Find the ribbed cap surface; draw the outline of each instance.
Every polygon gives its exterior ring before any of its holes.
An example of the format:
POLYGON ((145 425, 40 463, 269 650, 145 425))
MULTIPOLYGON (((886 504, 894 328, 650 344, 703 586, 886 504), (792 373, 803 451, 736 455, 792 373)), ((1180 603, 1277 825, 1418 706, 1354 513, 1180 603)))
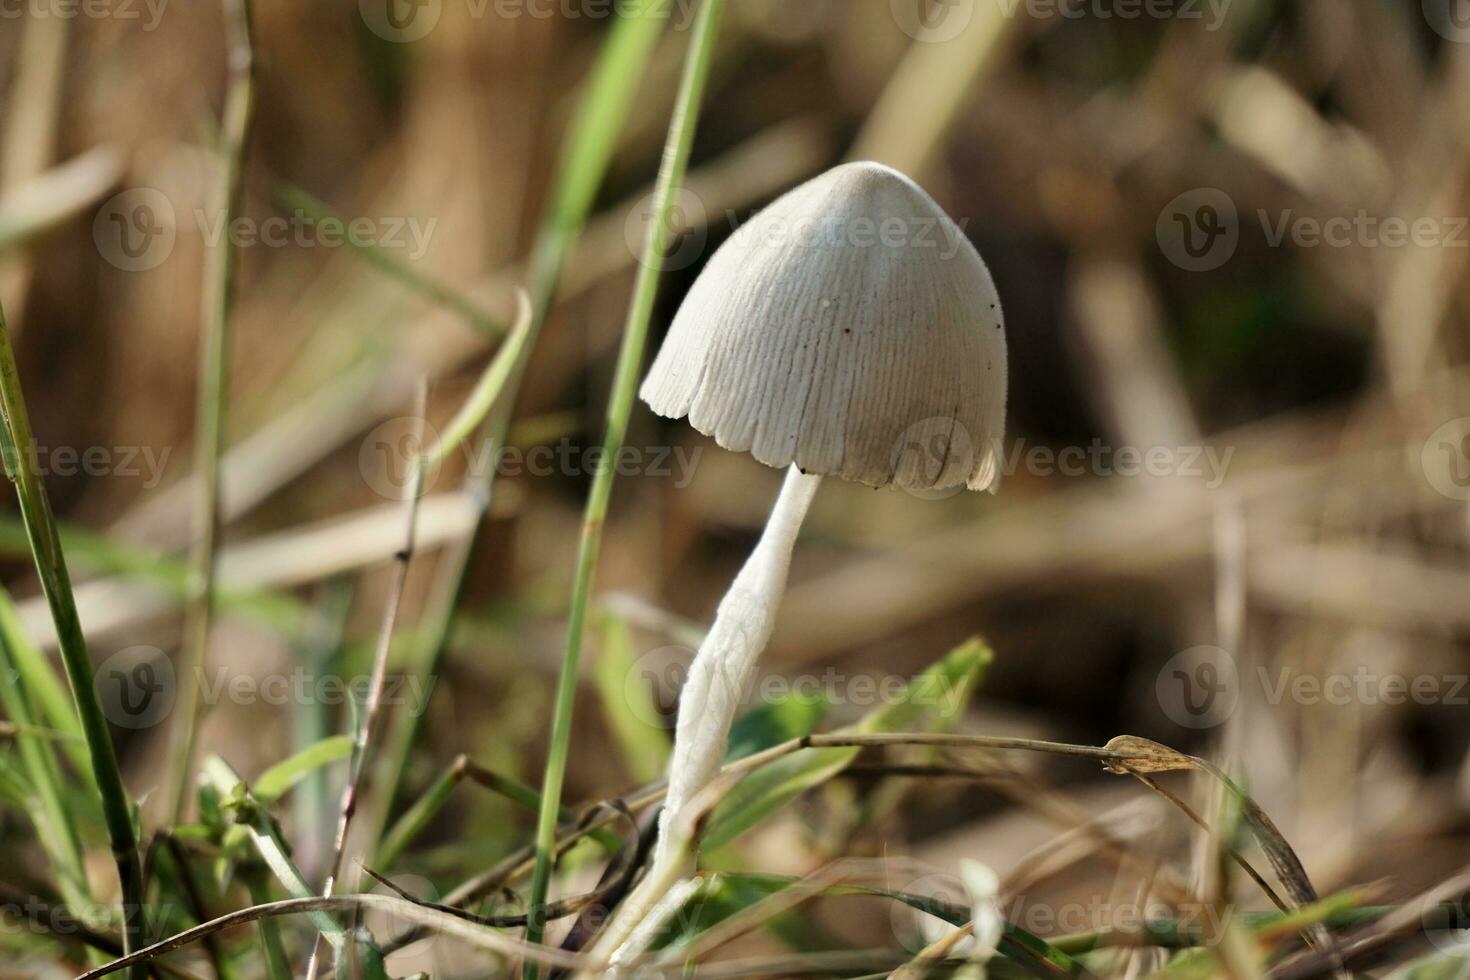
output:
POLYGON ((875 163, 842 165, 786 194, 737 231, 713 257, 685 299, 640 393, 655 413, 683 418, 727 449, 747 451, 765 464, 847 479, 877 487, 893 484, 920 491, 958 486, 994 490, 999 478, 997 452, 1004 430, 1007 366, 1002 314, 990 273, 962 232, 921 188, 900 173, 875 163))

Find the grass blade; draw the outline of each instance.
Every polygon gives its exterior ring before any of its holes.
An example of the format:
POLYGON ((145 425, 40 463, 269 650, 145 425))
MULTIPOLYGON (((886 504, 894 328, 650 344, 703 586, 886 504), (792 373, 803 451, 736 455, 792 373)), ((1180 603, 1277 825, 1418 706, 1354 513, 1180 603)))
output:
MULTIPOLYGON (((226 235, 209 254, 203 297, 203 332, 200 345, 200 375, 196 412, 196 470, 200 474, 195 546, 192 558, 191 596, 185 623, 185 642, 176 726, 169 814, 171 825, 180 822, 187 802, 201 713, 198 678, 204 668, 216 599, 215 591, 222 490, 220 462, 225 440, 231 323, 235 298, 236 248, 226 235)), ((223 227, 229 227, 241 208, 243 196, 243 164, 253 126, 255 95, 251 0, 234 0, 226 3, 230 76, 223 117, 221 156, 223 169, 215 207, 223 227)))
MULTIPOLYGON (((726 844, 789 803, 795 796, 827 781, 851 765, 861 750, 853 748, 810 749, 781 759, 745 777, 716 808, 699 845, 708 851, 726 844)), ((994 657, 989 648, 976 639, 957 648, 908 684, 902 696, 894 703, 875 710, 848 731, 859 735, 898 731, 928 717, 937 729, 957 717, 994 657)))
POLYGON ((17 611, 8 592, 0 587, 0 642, 4 645, 17 681, 31 699, 37 712, 52 727, 68 736, 61 747, 83 778, 90 780, 91 771, 81 728, 63 683, 55 672, 50 662, 22 628, 17 611))
POLYGON ((261 803, 268 805, 278 799, 309 774, 322 767, 349 757, 352 751, 353 741, 349 735, 330 736, 297 752, 281 762, 270 767, 255 780, 254 794, 261 803))
MULTIPOLYGON (((698 110, 708 77, 723 0, 706 0, 700 9, 686 61, 654 197, 653 212, 619 354, 608 411, 601 463, 594 477, 585 512, 570 609, 566 643, 558 683, 536 840, 536 861, 528 904, 527 940, 539 943, 544 926, 544 908, 549 884, 558 813, 568 751, 586 615, 615 473, 612 461, 619 457, 632 409, 663 260, 672 233, 670 218, 691 154, 698 110)), ((538 966, 528 960, 524 972, 527 980, 535 980, 538 966)))
MULTIPOLYGON (((483 432, 476 452, 493 453, 506 444, 514 402, 555 292, 565 260, 587 220, 663 24, 672 0, 650 0, 633 9, 621 10, 594 67, 560 153, 551 205, 541 225, 533 250, 529 278, 532 318, 528 333, 483 432)), ((460 545, 441 556, 431 611, 424 619, 424 640, 414 645, 414 661, 404 668, 424 678, 437 673, 451 635, 451 623, 471 560, 479 523, 460 545)), ((401 795, 409 758, 427 712, 398 716, 389 737, 388 776, 382 805, 390 810, 401 795)), ((488 466, 470 487, 481 505, 480 522, 489 511, 496 468, 488 466)))
MULTIPOLYGON (((125 952, 138 948, 143 941, 145 904, 140 855, 130 805, 107 724, 95 686, 90 658, 76 609, 61 543, 34 451, 34 441, 4 312, 0 307, 0 407, 4 413, 3 450, 7 474, 14 483, 40 583, 54 621, 60 649, 87 747, 118 873, 123 903, 125 952)), ((143 980, 146 970, 140 965, 129 974, 136 980, 143 980)))
POLYGON ((602 643, 594 664, 594 680, 608 724, 620 749, 621 758, 637 782, 652 782, 661 776, 670 754, 670 740, 666 729, 651 723, 659 711, 647 686, 627 681, 637 666, 630 629, 626 619, 611 612, 602 616, 602 643))
POLYGON ((61 785, 61 773, 54 747, 48 739, 27 732, 36 725, 28 684, 18 665, 20 658, 9 634, 0 630, 0 676, 0 702, 8 718, 19 730, 13 735, 27 783, 23 808, 30 814, 40 843, 53 869, 61 896, 76 915, 84 915, 92 900, 87 881, 83 850, 72 814, 65 805, 61 785))
MULTIPOLYGON (((474 328, 490 336, 497 336, 505 332, 505 325, 471 297, 434 277, 421 271, 413 263, 401 259, 375 244, 361 242, 352 234, 344 239, 351 253, 361 258, 371 266, 437 306, 458 316, 474 328)), ((346 227, 349 221, 340 217, 325 203, 302 188, 282 181, 277 188, 275 196, 279 207, 297 212, 315 224, 332 221, 346 227)))

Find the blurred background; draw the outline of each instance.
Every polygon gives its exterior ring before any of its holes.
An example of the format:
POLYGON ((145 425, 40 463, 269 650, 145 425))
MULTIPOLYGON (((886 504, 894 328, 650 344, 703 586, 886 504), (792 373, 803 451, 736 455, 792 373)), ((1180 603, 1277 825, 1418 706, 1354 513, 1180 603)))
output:
MULTIPOLYGON (((857 720, 882 699, 868 684, 915 675, 975 634, 995 657, 955 730, 1100 745, 1120 733, 1148 737, 1231 766, 1292 843, 1322 895, 1363 884, 1376 902, 1413 897, 1470 861, 1470 572, 1470 390, 1464 374, 1470 315, 1470 7, 1461 0, 803 0, 732 0, 726 12, 654 315, 649 355, 711 252, 766 202, 845 159, 876 159, 913 175, 959 223, 991 268, 1005 309, 1011 390, 1000 494, 915 494, 826 482, 804 530, 763 672, 822 692, 825 729, 857 720)), ((53 504, 66 530, 79 607, 128 784, 150 817, 168 767, 191 521, 201 282, 222 234, 238 248, 220 576, 201 744, 248 779, 351 719, 336 683, 365 677, 402 533, 400 495, 417 378, 428 376, 428 423, 444 426, 481 372, 510 318, 548 208, 557 157, 615 6, 584 0, 255 3, 256 113, 237 222, 223 228, 211 197, 227 76, 225 15, 213 2, 17 0, 0 6, 0 283, 53 504), (125 703, 145 679, 157 696, 141 716, 125 703)), ((676 2, 652 52, 584 231, 562 267, 498 457, 458 453, 431 475, 399 627, 405 649, 467 568, 448 645, 427 680, 391 661, 386 712, 415 728, 402 797, 418 795, 462 753, 494 772, 539 786, 580 526, 693 8, 676 2), (488 517, 479 523, 473 493, 494 470, 488 517)), ((782 475, 636 406, 598 566, 565 798, 574 807, 659 778, 683 665, 760 530, 782 475)), ((1023 905, 1055 895, 1147 898, 1152 878, 1108 858, 1081 826, 1106 826, 1151 868, 1200 875, 1199 831, 1155 796, 1087 761, 1009 756, 990 782, 853 773, 803 797, 720 854, 723 864, 801 875, 841 855, 908 859, 951 879, 960 856, 990 864, 1023 905)), ((459 788, 399 864, 431 898, 526 843, 535 816, 499 795, 459 788)), ((321 873, 339 774, 316 774, 281 813, 300 866, 321 873)), ((5 579, 22 625, 44 650, 56 642, 12 503, 4 519, 5 579)), ((2 810, 7 886, 40 889, 46 872, 22 813, 2 810)), ((30 952, 16 952, 16 975, 45 974, 30 952)), ((1208 813, 1209 787, 1179 784, 1208 813)))

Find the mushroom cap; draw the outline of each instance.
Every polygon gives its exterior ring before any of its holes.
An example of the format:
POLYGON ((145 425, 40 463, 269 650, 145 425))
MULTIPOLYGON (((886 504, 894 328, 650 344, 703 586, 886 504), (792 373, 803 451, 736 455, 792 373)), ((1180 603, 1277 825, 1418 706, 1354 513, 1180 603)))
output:
POLYGON ((998 447, 1004 432, 1007 362, 1002 313, 992 277, 960 229, 916 183, 891 168, 867 162, 842 165, 790 191, 743 226, 714 255, 689 292, 640 391, 641 397, 659 416, 682 418, 726 449, 746 451, 768 466, 836 476, 871 486, 937 490, 959 486, 995 491, 999 480, 998 447))

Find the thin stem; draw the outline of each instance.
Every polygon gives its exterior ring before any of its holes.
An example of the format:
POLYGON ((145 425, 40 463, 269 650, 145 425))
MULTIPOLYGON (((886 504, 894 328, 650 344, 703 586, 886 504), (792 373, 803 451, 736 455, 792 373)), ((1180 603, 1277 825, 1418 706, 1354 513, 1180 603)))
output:
MULTIPOLYGON (((671 214, 691 155, 698 109, 708 77, 723 0, 707 0, 700 9, 677 98, 654 197, 653 215, 624 332, 609 403, 601 463, 594 477, 586 507, 573 588, 566 642, 557 689, 536 839, 536 863, 529 900, 528 941, 538 942, 543 934, 543 908, 548 893, 559 809, 569 747, 585 620, 615 473, 612 463, 621 451, 633 405, 662 265, 672 233, 671 214)), ((527 980, 536 980, 537 965, 528 961, 523 972, 527 980)))
POLYGON ((76 980, 94 980, 125 968, 138 969, 157 957, 187 946, 205 937, 240 925, 286 915, 378 910, 450 936, 476 948, 504 956, 521 956, 556 967, 575 969, 589 965, 587 958, 523 941, 454 916, 394 896, 369 893, 328 897, 312 896, 279 900, 231 912, 177 934, 106 965, 80 975, 76 980))
MULTIPOLYGON (((155 836, 150 847, 165 847, 171 859, 183 897, 187 900, 189 911, 196 922, 208 921, 206 905, 186 852, 174 835, 167 830, 155 836)), ((205 947, 216 977, 222 980, 234 977, 226 958, 217 940, 213 936, 205 939, 205 947)))
MULTIPOLYGON (((291 980, 290 966, 278 925, 272 919, 264 918, 258 921, 258 935, 267 975, 272 980, 291 980)), ((265 876, 256 870, 242 874, 253 903, 257 906, 268 902, 268 892, 265 876)))
POLYGON ((529 296, 522 290, 517 289, 517 317, 507 337, 457 413, 444 429, 439 440, 434 446, 424 450, 420 465, 425 471, 433 471, 474 434, 500 397, 528 345, 533 319, 533 312, 529 296))
MULTIPOLYGON (((332 897, 340 874, 351 822, 366 781, 369 751, 376 728, 394 631, 414 550, 418 508, 424 482, 425 466, 422 455, 414 460, 405 492, 405 528, 403 545, 396 555, 394 576, 381 624, 367 693, 360 722, 358 726, 348 778, 342 794, 329 871, 322 892, 324 897, 332 897)), ((422 446, 426 409, 426 392, 421 382, 416 413, 418 428, 414 441, 415 446, 422 446)), ((320 942, 315 940, 305 976, 315 978, 320 942)))
MULTIPOLYGON (((360 257, 374 268, 405 285, 439 307, 457 315, 474 328, 490 336, 496 336, 505 332, 507 326, 472 298, 375 244, 362 242, 356 236, 348 235, 345 239, 349 251, 360 257)), ((282 180, 277 187, 275 195, 278 205, 298 212, 316 224, 331 221, 345 222, 328 205, 305 190, 282 180)))
MULTIPOLYGON (((93 670, 75 604, 64 554, 36 459, 34 441, 4 314, 0 307, 0 404, 6 424, 1 436, 7 473, 16 485, 19 504, 41 585, 52 615, 58 643, 82 727, 120 881, 123 906, 125 952, 138 947, 144 937, 146 908, 140 856, 130 803, 95 686, 93 670)), ((138 968, 131 973, 135 980, 144 980, 145 970, 138 968)))
MULTIPOLYGON (((505 445, 519 389, 555 294, 565 261, 587 220, 655 44, 661 32, 672 0, 651 0, 629 12, 621 12, 589 78, 559 156, 552 203, 540 227, 532 252, 529 276, 532 316, 529 332, 485 427, 477 452, 492 455, 505 445)), ((475 523, 462 540, 442 553, 422 642, 415 645, 415 661, 409 668, 424 677, 436 675, 448 645, 454 612, 459 603, 480 529, 488 515, 494 487, 495 467, 487 467, 468 482, 467 488, 480 507, 475 523)), ((388 810, 401 795, 411 753, 428 712, 397 716, 389 742, 388 779, 383 796, 383 807, 388 810)), ((387 823, 386 811, 377 822, 387 823)))
MULTIPOLYGON (((227 236, 209 253, 203 297, 200 375, 197 395, 195 465, 200 476, 196 504, 196 539, 191 562, 190 599, 186 616, 183 666, 169 809, 170 826, 181 822, 186 808, 202 710, 199 686, 205 663, 216 597, 215 588, 221 520, 221 460, 227 422, 229 355, 237 262, 236 250, 227 236)), ((216 209, 224 227, 228 227, 242 206, 244 160, 253 126, 255 95, 251 0, 227 0, 226 9, 229 80, 223 117, 221 155, 223 171, 216 193, 216 209)))
MULTIPOLYGON (((308 899, 317 897, 301 872, 292 860, 274 822, 229 765, 217 755, 205 760, 202 777, 215 787, 222 799, 231 800, 237 809, 236 824, 245 828, 260 860, 286 891, 295 898, 308 899)), ((309 913, 319 933, 327 935, 333 946, 341 946, 345 940, 345 931, 329 914, 315 910, 309 913)))
MULTIPOLYGON (((430 786, 419 800, 410 806, 382 838, 376 849, 373 863, 381 870, 390 870, 408 846, 447 803, 455 788, 467 778, 527 810, 536 811, 540 803, 540 794, 534 789, 512 778, 484 768, 462 753, 430 786)), ((600 830, 593 835, 609 854, 621 846, 622 841, 609 832, 600 830)), ((574 820, 575 814, 563 808, 562 820, 574 820)))
MULTIPOLYGON (((92 899, 86 876, 85 858, 73 815, 64 804, 63 785, 55 745, 36 730, 31 694, 18 666, 20 659, 11 648, 11 636, 0 630, 0 672, 14 678, 12 682, 0 682, 0 704, 11 721, 5 725, 7 735, 15 739, 19 761, 29 781, 33 795, 28 808, 38 839, 55 875, 60 894, 75 916, 84 914, 92 899)), ((89 951, 97 963, 104 962, 96 951, 89 951)))

